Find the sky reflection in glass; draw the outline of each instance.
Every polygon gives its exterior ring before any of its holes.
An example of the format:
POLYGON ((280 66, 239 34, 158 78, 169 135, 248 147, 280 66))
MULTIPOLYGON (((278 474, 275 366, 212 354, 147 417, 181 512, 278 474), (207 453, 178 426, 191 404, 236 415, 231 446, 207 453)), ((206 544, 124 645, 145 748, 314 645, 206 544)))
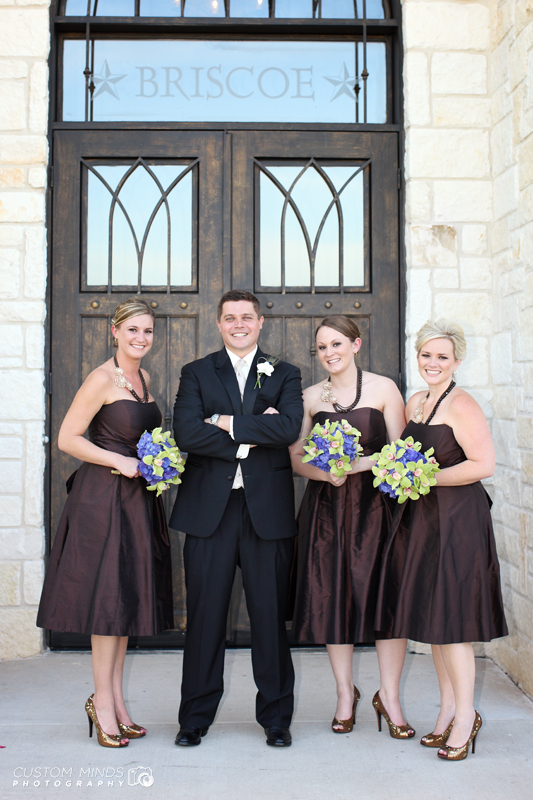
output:
MULTIPOLYGON (((156 181, 143 166, 139 165, 126 179, 118 195, 131 224, 117 201, 114 207, 112 218, 112 286, 137 286, 139 260, 132 229, 137 239, 137 246, 141 251, 145 234, 147 235, 142 263, 141 286, 166 286, 168 261, 168 216, 166 206, 162 203, 148 230, 149 220, 162 196, 156 181)), ((101 175, 114 192, 131 165, 94 166, 97 176, 90 170, 88 176, 87 263, 87 284, 95 286, 107 285, 109 261, 109 231, 111 214, 112 195, 97 175, 101 175)), ((192 285, 192 173, 190 170, 168 194, 170 221, 170 284, 175 287, 192 285)), ((184 165, 149 165, 165 191, 187 167, 184 165)))
MULTIPOLYGON (((327 41, 129 40, 95 40, 94 70, 93 121, 108 121, 327 122, 364 122, 362 81, 357 103, 354 88, 356 81, 355 43, 327 41)), ((67 39, 64 43, 64 65, 63 120, 68 121, 84 120, 85 115, 85 41, 67 39)), ((370 41, 367 46, 367 123, 386 123, 386 43, 370 41)), ((357 74, 363 71, 363 44, 358 42, 357 74)))
MULTIPOLYGON (((340 197, 343 223, 341 227, 337 205, 332 204, 319 236, 319 228, 334 196, 323 175, 313 166, 302 172, 303 166, 278 166, 264 163, 268 170, 290 194, 302 218, 308 237, 309 250, 316 248, 315 265, 315 287, 338 287, 340 282, 340 240, 343 245, 343 286, 364 286, 364 217, 363 172, 357 173, 358 165, 322 167, 340 197)), ((260 171, 260 281, 262 286, 282 287, 282 233, 285 196, 265 172, 260 171)), ((304 231, 292 206, 288 204, 286 208, 284 249, 285 255, 285 287, 311 287, 311 261, 304 231)))

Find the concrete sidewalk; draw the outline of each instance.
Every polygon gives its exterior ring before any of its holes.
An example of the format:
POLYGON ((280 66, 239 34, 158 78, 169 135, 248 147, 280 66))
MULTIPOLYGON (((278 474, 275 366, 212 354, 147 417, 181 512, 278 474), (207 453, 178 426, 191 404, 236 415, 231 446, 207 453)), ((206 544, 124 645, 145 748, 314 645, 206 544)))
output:
POLYGON ((325 651, 295 651, 296 685, 296 710, 292 727, 293 747, 279 749, 266 747, 263 730, 254 722, 254 688, 249 651, 228 651, 226 659, 226 691, 216 721, 198 748, 179 748, 174 746, 182 653, 135 653, 127 657, 126 676, 127 697, 133 719, 149 728, 148 736, 116 751, 99 747, 95 738, 89 741, 84 702, 93 689, 89 653, 50 653, 32 659, 0 663, 0 745, 0 798, 73 798, 148 798, 200 800, 302 800, 372 798, 387 800, 422 800, 456 798, 463 800, 526 800, 533 797, 533 703, 489 660, 477 659, 476 705, 484 720, 475 753, 459 764, 439 761, 435 751, 419 746, 419 737, 432 730, 438 707, 438 688, 430 656, 408 654, 402 685, 402 697, 408 720, 418 731, 414 741, 393 741, 386 729, 379 734, 371 700, 378 686, 376 653, 372 649, 356 651, 353 677, 362 694, 353 734, 335 735, 329 731, 335 705, 334 683, 325 651), (135 782, 140 773, 151 771, 153 782, 150 787, 135 782))

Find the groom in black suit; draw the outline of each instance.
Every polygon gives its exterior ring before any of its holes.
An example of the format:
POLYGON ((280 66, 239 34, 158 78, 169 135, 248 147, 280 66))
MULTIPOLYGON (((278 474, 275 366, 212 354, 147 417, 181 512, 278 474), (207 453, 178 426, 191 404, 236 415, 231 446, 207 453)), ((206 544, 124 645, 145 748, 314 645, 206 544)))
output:
POLYGON ((222 694, 227 614, 236 567, 240 565, 251 629, 252 663, 256 689, 256 719, 265 729, 268 745, 287 746, 291 744, 290 726, 293 710, 294 673, 285 625, 288 586, 293 547, 292 537, 296 534, 292 472, 288 448, 298 437, 303 415, 300 371, 282 360, 272 367, 256 343, 263 323, 259 301, 249 292, 234 289, 223 296, 218 306, 217 323, 225 347, 183 367, 174 410, 174 428, 177 445, 189 455, 169 525, 186 533, 184 560, 187 594, 187 628, 183 664, 182 696, 179 715, 180 729, 176 738, 176 745, 199 745, 215 716, 222 694))

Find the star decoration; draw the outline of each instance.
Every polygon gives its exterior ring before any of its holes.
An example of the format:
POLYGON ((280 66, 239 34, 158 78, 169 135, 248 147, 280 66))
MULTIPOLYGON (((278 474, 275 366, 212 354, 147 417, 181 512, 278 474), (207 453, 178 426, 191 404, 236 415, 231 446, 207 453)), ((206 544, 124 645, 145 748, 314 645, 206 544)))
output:
POLYGON ((330 101, 331 102, 343 94, 348 96, 352 100, 355 98, 354 87, 358 83, 355 77, 350 76, 345 63, 344 62, 339 77, 328 77, 324 76, 326 80, 332 84, 335 88, 333 95, 330 101))
POLYGON ((106 61, 104 61, 101 73, 93 76, 93 82, 98 88, 94 94, 94 98, 106 92, 117 99, 120 99, 116 89, 114 85, 127 76, 125 75, 113 75, 110 70, 106 61))

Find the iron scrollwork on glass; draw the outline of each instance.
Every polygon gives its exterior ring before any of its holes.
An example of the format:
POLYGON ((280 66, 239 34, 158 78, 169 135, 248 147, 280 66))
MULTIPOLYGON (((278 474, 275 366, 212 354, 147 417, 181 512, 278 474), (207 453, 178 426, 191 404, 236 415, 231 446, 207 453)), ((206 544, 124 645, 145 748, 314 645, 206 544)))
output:
POLYGON ((141 157, 132 162, 93 163, 86 159, 81 159, 85 169, 84 238, 85 267, 82 284, 86 290, 107 292, 124 290, 149 291, 194 291, 197 286, 196 261, 197 238, 196 167, 198 159, 173 164, 152 162, 141 157))
POLYGON ((296 291, 301 292, 330 291, 342 293, 356 289, 360 291, 369 288, 368 207, 368 176, 370 161, 344 162, 311 158, 305 162, 282 162, 256 159, 256 241, 257 289, 284 292, 296 291))

